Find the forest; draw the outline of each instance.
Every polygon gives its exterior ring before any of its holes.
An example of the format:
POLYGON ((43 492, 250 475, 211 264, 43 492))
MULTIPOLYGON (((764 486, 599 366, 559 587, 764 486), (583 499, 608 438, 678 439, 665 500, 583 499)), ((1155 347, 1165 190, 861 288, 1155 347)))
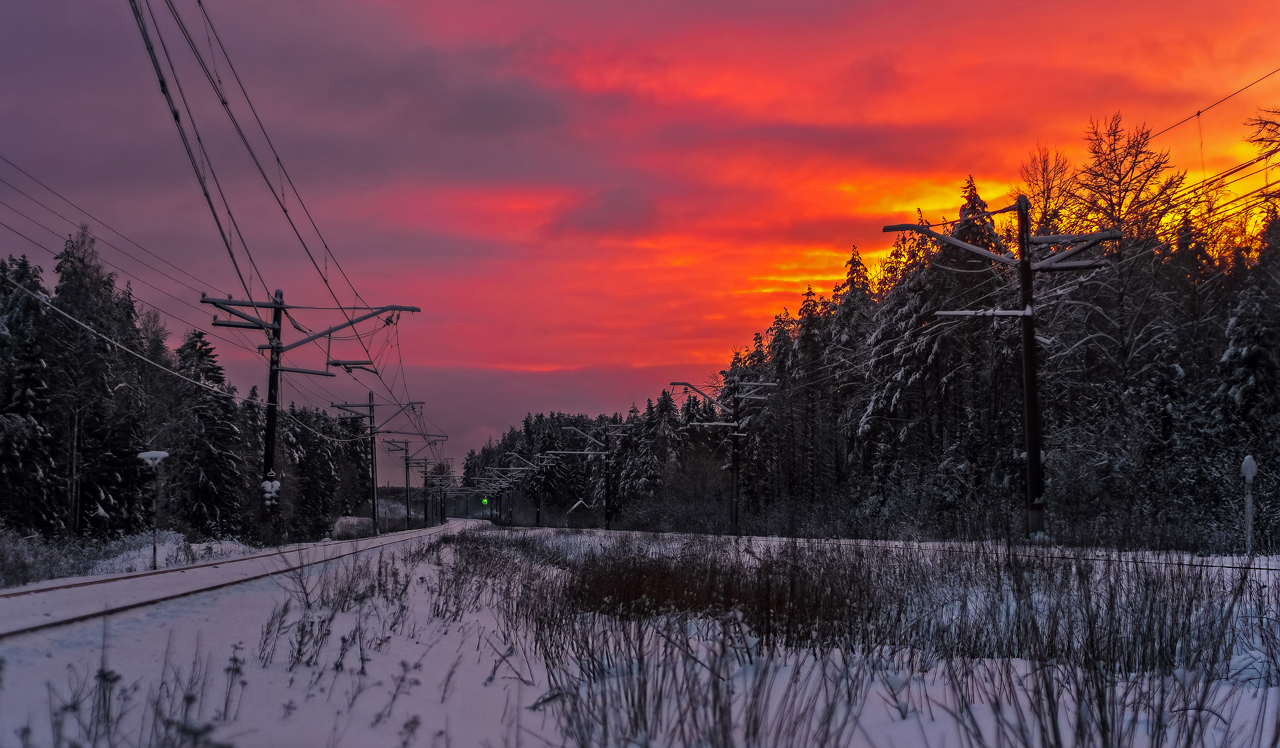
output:
MULTIPOLYGON (((1280 218, 1270 185, 1244 190, 1238 182, 1265 177, 1280 143, 1277 111, 1262 110, 1249 123, 1255 155, 1220 174, 1197 179, 1176 167, 1145 126, 1127 126, 1119 114, 1088 123, 1079 164, 1043 145, 1031 150, 1008 194, 990 205, 969 177, 953 220, 917 221, 996 254, 1017 247, 1016 226, 1008 214, 991 214, 1021 193, 1029 198, 1032 235, 1046 236, 1118 229, 1122 237, 1090 251, 1100 267, 1072 273, 1036 273, 1034 293, 1048 532, 1053 542, 1230 551, 1244 548, 1242 459, 1251 453, 1258 464, 1254 548, 1274 549, 1280 536, 1277 484, 1280 363, 1276 347, 1280 308, 1280 218)), ((959 539, 1019 536, 1024 504, 1021 344, 1017 320, 998 317, 939 318, 938 310, 1019 309, 1017 270, 910 231, 899 234, 886 261, 872 273, 853 249, 845 279, 827 295, 807 290, 794 313, 784 309, 702 389, 727 404, 734 381, 777 383, 745 404, 740 471, 743 534, 959 539)), ((607 501, 613 528, 723 532, 728 524, 730 429, 696 425, 726 420, 715 406, 675 386, 623 415, 532 414, 498 440, 467 456, 463 480, 480 486, 488 468, 517 464, 515 454, 540 465, 513 489, 504 522, 553 524, 599 524, 607 501), (549 451, 599 452, 541 459, 549 451)), ((1048 256, 1049 246, 1032 244, 1033 261, 1048 256)))
MULTIPOLYGON (((260 495, 264 407, 255 387, 244 397, 227 380, 214 346, 203 330, 188 331, 175 349, 168 344, 170 334, 156 309, 139 310, 141 302, 104 267, 88 228, 82 226, 56 257, 54 286, 49 291, 41 268, 24 256, 0 261, 0 530, 49 538, 107 539, 151 529, 153 522, 195 538, 253 537, 260 495), (139 451, 168 451, 157 473, 138 458, 139 451)), ((336 419, 320 409, 291 406, 281 412, 276 464, 282 487, 273 521, 277 538, 301 540, 318 539, 329 533, 335 516, 348 513, 368 496, 368 439, 361 437, 361 423, 336 419)))

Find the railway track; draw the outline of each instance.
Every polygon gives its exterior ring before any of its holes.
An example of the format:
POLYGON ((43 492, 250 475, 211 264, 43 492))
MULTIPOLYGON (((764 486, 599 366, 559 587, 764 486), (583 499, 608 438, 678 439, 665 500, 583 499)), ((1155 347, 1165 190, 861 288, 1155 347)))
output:
POLYGON ((472 520, 453 519, 444 525, 360 540, 300 545, 242 557, 173 568, 15 590, 0 594, 0 640, 25 634, 141 608, 164 602, 249 582, 435 535, 461 530, 482 523, 472 520), (66 593, 72 589, 76 592, 56 596, 51 593, 66 593), (149 578, 150 582, 139 584, 139 580, 149 578))

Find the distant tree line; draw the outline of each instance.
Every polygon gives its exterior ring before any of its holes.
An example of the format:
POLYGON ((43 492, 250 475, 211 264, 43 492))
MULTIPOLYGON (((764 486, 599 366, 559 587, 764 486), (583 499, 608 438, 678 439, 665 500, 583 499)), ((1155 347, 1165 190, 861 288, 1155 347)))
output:
MULTIPOLYGON (((1248 199, 1230 192, 1225 179, 1202 184, 1175 168, 1144 126, 1127 128, 1118 115, 1088 124, 1083 164, 1042 146, 1031 152, 1012 191, 1029 197, 1034 236, 1121 229, 1123 238, 1091 251, 1105 267, 1081 272, 1037 274, 1035 293, 1049 529, 1055 540, 1228 550, 1243 546, 1241 460, 1252 453, 1258 462, 1256 545, 1274 548, 1280 535, 1277 477, 1280 472, 1280 216, 1270 190, 1248 199)), ((1020 308, 1017 271, 915 233, 903 233, 877 273, 869 273, 854 248, 845 278, 828 297, 808 290, 794 315, 786 309, 727 364, 716 385, 737 379, 779 384, 764 401, 750 401, 741 452, 744 533, 966 538, 1020 534, 1024 499, 1020 335, 1016 318, 936 318, 937 310, 1020 308)), ((724 421, 711 404, 665 390, 642 410, 611 416, 534 415, 467 459, 464 476, 474 486, 487 468, 554 449, 601 450, 564 425, 601 437, 612 429, 609 457, 564 457, 524 481, 518 498, 564 511, 579 500, 599 503, 609 479, 617 489, 617 525, 639 529, 723 531, 727 527, 728 429, 691 427, 695 421, 724 421)), ((964 186, 955 222, 940 231, 994 252, 1017 247, 1014 222, 990 214, 971 177, 964 186)), ((1276 112, 1264 111, 1251 122, 1260 156, 1270 156, 1280 144, 1276 112)))
MULTIPOLYGON (((86 226, 56 255, 56 282, 51 292, 45 285, 41 268, 25 257, 0 259, 0 524, 20 532, 54 536, 112 537, 151 528, 154 472, 137 458, 139 451, 162 450, 170 454, 160 468, 160 526, 182 530, 192 537, 251 536, 259 501, 264 407, 254 388, 243 399, 228 382, 214 347, 202 330, 188 331, 174 350, 167 343, 170 334, 156 310, 140 311, 129 286, 117 289, 115 276, 105 270, 86 226)), ((277 461, 282 487, 276 532, 281 537, 317 539, 327 533, 335 516, 348 512, 367 496, 368 446, 354 421, 335 419, 319 409, 290 406, 281 419, 277 461)))

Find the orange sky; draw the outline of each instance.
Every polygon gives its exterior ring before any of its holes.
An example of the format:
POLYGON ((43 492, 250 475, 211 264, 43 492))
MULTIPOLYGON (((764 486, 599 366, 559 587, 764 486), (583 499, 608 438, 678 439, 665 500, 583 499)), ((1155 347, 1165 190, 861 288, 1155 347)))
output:
MULTIPOLYGON (((564 383, 515 396, 475 434, 489 433, 531 409, 619 409, 657 390, 674 370, 700 380, 810 286, 829 294, 854 244, 873 263, 893 240, 879 226, 911 220, 917 207, 931 217, 955 216, 961 183, 971 173, 992 207, 1001 202, 1028 150, 1041 142, 1078 158, 1087 120, 1114 112, 1159 130, 1280 66, 1280 7, 1273 0, 1012 2, 691 0, 608 4, 596 0, 419 2, 205 0, 268 126, 336 254, 367 299, 422 306, 400 329, 409 384, 433 381, 436 414, 461 425, 488 394, 467 387, 483 371, 512 387, 519 372, 565 375, 564 383), (594 388, 596 400, 564 394, 594 388), (601 392, 601 379, 624 383, 601 392)), ((72 12, 34 0, 14 0, 0 10, 0 153, 16 159, 219 291, 236 287, 124 3, 97 3, 72 12)), ((324 302, 323 288, 211 104, 196 112, 227 178, 263 274, 297 302, 324 302)), ((1279 74, 1157 140, 1193 178, 1233 164, 1248 153, 1242 122, 1260 106, 1280 106, 1279 74)), ((224 356, 246 388, 261 378, 253 355, 227 347, 224 356)), ((138 295, 175 314, 175 332, 200 315, 137 283, 138 295)), ((121 267, 184 299, 194 294, 104 249, 121 267)), ((0 252, 26 252, 12 237, 0 236, 0 252)), ((296 366, 320 364, 314 351, 294 355, 296 366)), ((188 63, 186 85, 199 83, 188 63)), ((194 19, 194 2, 178 3, 194 19)))
MULTIPOLYGON (((429 229, 478 238, 509 250, 447 293, 460 305, 477 296, 488 299, 491 315, 449 321, 459 343, 445 352, 446 363, 536 369, 693 362, 720 363, 809 285, 826 292, 839 279, 853 243, 874 263, 891 240, 878 226, 910 219, 917 206, 931 215, 954 215, 960 185, 971 172, 993 205, 1002 198, 1028 148, 1043 142, 1078 157, 1087 119, 1117 112, 1160 129, 1276 67, 1280 58, 1270 32, 1280 15, 1275 3, 1112 2, 947 4, 934 2, 660 3, 621 8, 618 4, 489 2, 463 8, 443 4, 388 6, 402 44, 424 43, 447 54, 498 48, 490 74, 537 90, 559 104, 557 129, 574 147, 568 158, 587 161, 582 179, 563 179, 550 170, 492 184, 406 178, 365 193, 370 218, 411 231, 429 229), (494 316, 509 333, 487 335, 494 316)), ((1182 167, 1200 173, 1200 131, 1204 133, 1204 165, 1210 173, 1242 156, 1242 121, 1258 106, 1280 101, 1279 76, 1160 139, 1182 167)), ((511 144, 517 150, 539 147, 535 138, 511 144)))

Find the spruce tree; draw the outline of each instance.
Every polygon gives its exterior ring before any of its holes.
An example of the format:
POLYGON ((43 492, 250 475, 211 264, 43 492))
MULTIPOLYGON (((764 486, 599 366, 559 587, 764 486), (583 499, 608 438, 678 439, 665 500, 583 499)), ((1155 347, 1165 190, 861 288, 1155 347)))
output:
POLYGON ((235 390, 226 381, 224 371, 203 331, 196 330, 187 334, 182 345, 177 349, 178 372, 193 382, 180 382, 183 404, 175 435, 175 443, 169 461, 175 497, 180 503, 179 511, 191 531, 207 537, 228 537, 244 530, 239 510, 244 483, 240 431, 237 425, 237 407, 233 397, 235 390))
POLYGON ((46 307, 32 295, 48 298, 41 280, 41 269, 24 257, 0 261, 0 297, 3 301, 3 331, 0 335, 0 493, 5 499, 0 505, 0 516, 6 524, 23 532, 52 533, 67 528, 68 511, 57 502, 64 489, 54 462, 53 439, 46 426, 53 418, 44 351, 51 333, 46 307))
POLYGON ((55 266, 59 279, 54 291, 54 306, 88 326, 90 330, 60 318, 63 330, 49 342, 55 405, 61 416, 59 427, 62 464, 67 480, 68 529, 76 533, 114 534, 142 529, 146 513, 142 496, 144 478, 136 456, 141 447, 144 416, 139 395, 139 362, 108 341, 120 342, 136 352, 141 348, 133 298, 128 289, 117 291, 114 276, 104 268, 87 227, 82 225, 76 234, 68 238, 55 266))

